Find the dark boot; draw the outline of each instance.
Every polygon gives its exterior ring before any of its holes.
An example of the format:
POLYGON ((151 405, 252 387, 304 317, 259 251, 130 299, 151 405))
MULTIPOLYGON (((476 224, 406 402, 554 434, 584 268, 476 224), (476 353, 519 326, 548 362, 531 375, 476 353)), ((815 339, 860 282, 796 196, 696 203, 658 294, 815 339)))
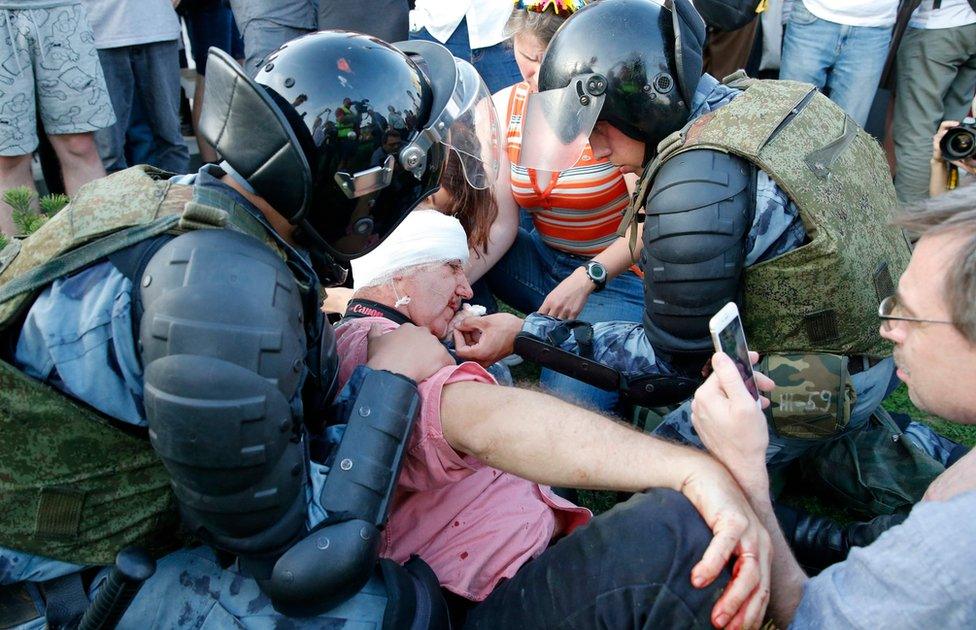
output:
POLYGON ((813 515, 801 510, 783 505, 775 505, 775 512, 785 537, 800 565, 812 576, 833 564, 845 560, 851 548, 869 545, 888 529, 901 523, 907 518, 907 514, 882 515, 865 522, 854 522, 844 525, 826 517, 813 515))

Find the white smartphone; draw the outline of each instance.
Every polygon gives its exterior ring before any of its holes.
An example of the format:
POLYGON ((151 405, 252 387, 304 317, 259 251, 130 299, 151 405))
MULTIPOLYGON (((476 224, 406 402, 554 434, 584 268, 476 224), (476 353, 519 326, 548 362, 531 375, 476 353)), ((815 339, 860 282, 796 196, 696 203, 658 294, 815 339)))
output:
POLYGON ((716 351, 725 353, 733 360, 741 375, 748 391, 755 400, 759 401, 759 394, 749 357, 747 344, 743 327, 737 306, 734 302, 730 302, 710 319, 709 328, 716 351))

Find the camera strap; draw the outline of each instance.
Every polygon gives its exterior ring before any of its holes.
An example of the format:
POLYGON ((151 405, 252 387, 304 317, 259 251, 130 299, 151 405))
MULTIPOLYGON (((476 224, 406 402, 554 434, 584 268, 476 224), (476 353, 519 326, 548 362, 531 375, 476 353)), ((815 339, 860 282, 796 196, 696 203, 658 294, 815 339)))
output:
POLYGON ((371 317, 378 317, 388 319, 399 325, 412 322, 407 316, 393 308, 371 300, 363 299, 353 299, 348 303, 347 308, 340 323, 349 319, 371 317))

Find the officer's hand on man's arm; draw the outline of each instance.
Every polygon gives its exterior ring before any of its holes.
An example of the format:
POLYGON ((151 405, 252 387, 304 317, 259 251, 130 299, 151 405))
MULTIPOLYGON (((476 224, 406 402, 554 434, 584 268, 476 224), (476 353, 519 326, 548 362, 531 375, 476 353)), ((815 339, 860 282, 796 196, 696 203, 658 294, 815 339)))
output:
MULTIPOLYGON (((747 498, 771 537, 773 557, 769 606, 772 618, 781 628, 789 625, 802 596, 807 577, 797 563, 780 529, 773 510, 769 493, 769 480, 765 464, 765 454, 769 438, 765 416, 756 406, 755 401, 749 393, 736 366, 728 356, 718 352, 712 359, 713 372, 696 393, 692 405, 692 420, 696 431, 709 451, 727 467, 746 494, 747 498)), ((760 389, 767 392, 775 388, 772 380, 757 371, 756 380, 760 389)), ((753 363, 758 359, 757 353, 750 353, 753 363)), ((763 407, 768 406, 768 399, 762 398, 763 407)))
POLYGON ((376 323, 372 325, 368 334, 367 359, 367 367, 377 370, 385 370, 405 376, 417 383, 427 379, 441 369, 455 363, 449 352, 431 332, 428 328, 406 323, 391 331, 384 334, 376 323))
POLYGON ((503 471, 544 485, 637 492, 653 487, 670 488, 683 493, 695 507, 713 533, 713 540, 689 577, 696 587, 705 587, 719 576, 732 557, 736 557, 733 578, 712 610, 712 621, 716 626, 759 627, 768 601, 770 570, 770 539, 738 486, 723 466, 702 452, 660 440, 544 393, 516 388, 505 388, 471 381, 446 384, 441 396, 441 421, 444 438, 455 449, 503 471))
POLYGON ((454 332, 455 350, 460 358, 476 362, 487 367, 513 352, 515 337, 522 330, 523 319, 508 313, 495 313, 487 316, 466 318, 458 325, 454 332))

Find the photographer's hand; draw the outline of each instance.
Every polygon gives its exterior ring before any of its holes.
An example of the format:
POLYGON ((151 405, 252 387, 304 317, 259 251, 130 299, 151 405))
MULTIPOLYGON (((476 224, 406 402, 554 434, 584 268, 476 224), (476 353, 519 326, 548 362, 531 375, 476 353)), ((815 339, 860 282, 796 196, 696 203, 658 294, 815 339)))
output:
POLYGON ((933 145, 932 162, 940 161, 944 160, 941 150, 940 145, 941 140, 945 135, 948 130, 959 125, 959 121, 945 120, 940 125, 936 133, 933 137, 933 145))

